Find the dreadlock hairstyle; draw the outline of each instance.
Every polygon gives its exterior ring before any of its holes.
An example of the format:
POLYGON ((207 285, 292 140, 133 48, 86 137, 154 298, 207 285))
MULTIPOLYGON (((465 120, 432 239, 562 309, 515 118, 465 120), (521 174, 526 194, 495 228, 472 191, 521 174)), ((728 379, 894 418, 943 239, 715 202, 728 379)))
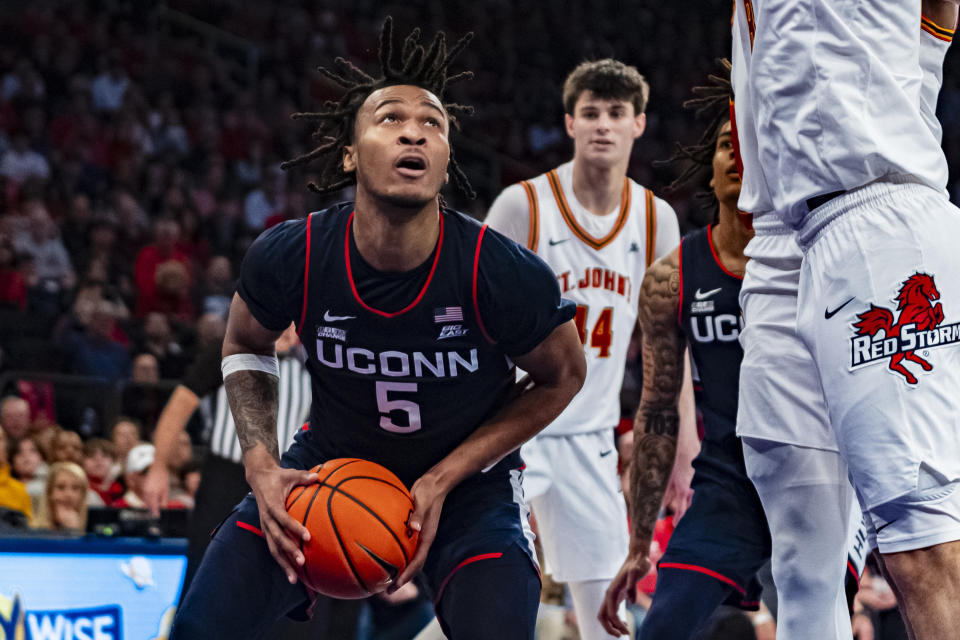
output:
MULTIPOLYGON (((378 54, 381 76, 375 79, 341 56, 335 59, 336 70, 318 67, 320 73, 345 90, 339 100, 326 101, 320 111, 293 113, 292 119, 318 122, 312 138, 319 144, 313 150, 280 164, 283 169, 304 165, 316 160, 320 163, 319 180, 308 184, 309 189, 317 193, 327 193, 356 182, 356 174, 344 172, 342 166, 343 148, 352 142, 356 116, 362 104, 371 93, 386 86, 397 85, 415 85, 433 93, 442 101, 445 89, 455 82, 473 77, 473 72, 466 71, 450 75, 448 69, 451 63, 473 38, 473 32, 467 33, 448 50, 445 33, 439 31, 426 49, 420 41, 421 30, 417 27, 406 37, 399 52, 394 46, 392 17, 387 16, 380 32, 378 54)), ((456 161, 451 146, 450 165, 456 186, 471 199, 477 197, 466 176, 456 161)), ((470 115, 473 111, 473 107, 452 103, 443 103, 452 125, 459 129, 458 115, 470 115)))
MULTIPOLYGON (((676 143, 675 153, 668 160, 656 162, 661 165, 677 165, 681 167, 680 173, 667 189, 674 190, 700 177, 704 170, 711 167, 715 150, 716 141, 721 128, 730 118, 730 104, 733 99, 733 91, 730 77, 731 71, 731 62, 726 58, 716 60, 721 68, 719 72, 708 75, 708 84, 693 87, 692 91, 695 97, 684 102, 683 107, 694 111, 695 117, 707 119, 707 126, 696 143, 687 146, 676 143)), ((694 195, 706 209, 714 211, 715 221, 719 208, 716 196, 712 189, 706 189, 694 195)))

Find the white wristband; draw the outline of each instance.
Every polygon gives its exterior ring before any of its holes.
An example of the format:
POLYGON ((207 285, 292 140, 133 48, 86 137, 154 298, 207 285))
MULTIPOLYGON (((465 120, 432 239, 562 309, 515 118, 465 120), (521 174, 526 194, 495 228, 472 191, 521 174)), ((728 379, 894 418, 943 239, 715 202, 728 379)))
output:
POLYGON ((221 362, 222 377, 225 379, 231 374, 243 370, 250 370, 261 371, 279 378, 279 364, 276 356, 266 356, 251 354, 233 354, 223 358, 221 362))
POLYGON ((753 616, 752 620, 752 624, 756 627, 774 620, 770 612, 762 611, 753 616))

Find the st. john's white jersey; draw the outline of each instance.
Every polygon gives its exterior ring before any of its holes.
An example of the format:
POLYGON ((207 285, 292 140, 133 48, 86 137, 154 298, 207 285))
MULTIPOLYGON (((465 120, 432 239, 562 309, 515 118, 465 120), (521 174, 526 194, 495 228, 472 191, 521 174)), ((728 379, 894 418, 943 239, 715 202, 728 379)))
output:
POLYGON ((788 225, 798 229, 810 212, 806 200, 820 195, 852 189, 889 176, 942 189, 944 159, 936 135, 920 112, 924 77, 921 62, 921 19, 920 0, 894 0, 880 3, 855 0, 736 0, 734 23, 734 83, 736 117, 745 181, 761 176, 766 189, 745 182, 738 206, 757 215, 775 210, 788 225), (756 141, 756 153, 751 153, 749 142, 756 141))
POLYGON ((543 431, 542 435, 567 435, 613 428, 620 419, 620 394, 629 342, 637 321, 639 290, 646 267, 653 261, 673 250, 679 243, 679 226, 672 207, 632 180, 625 178, 620 203, 616 211, 604 216, 598 216, 586 210, 577 200, 573 191, 573 161, 533 179, 508 187, 491 207, 486 223, 537 253, 555 271, 563 296, 577 303, 576 321, 587 361, 587 374, 583 387, 559 417, 543 431))

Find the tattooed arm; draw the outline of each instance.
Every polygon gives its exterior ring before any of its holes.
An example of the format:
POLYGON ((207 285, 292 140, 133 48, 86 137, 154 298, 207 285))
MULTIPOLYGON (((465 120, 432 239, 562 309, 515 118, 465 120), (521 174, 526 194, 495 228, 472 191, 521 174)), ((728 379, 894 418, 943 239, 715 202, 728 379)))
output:
MULTIPOLYGON (((316 482, 316 476, 306 471, 280 468, 277 430, 278 400, 278 378, 271 374, 254 370, 238 370, 225 377, 224 385, 241 446, 246 478, 258 503, 262 531, 271 553, 292 584, 296 582, 295 565, 302 565, 304 560, 296 542, 297 538, 310 539, 306 528, 288 515, 285 508, 286 497, 295 485, 316 482)), ((236 295, 232 301, 222 353, 223 357, 239 354, 275 356, 275 343, 282 332, 268 330, 255 319, 243 299, 236 295)))
POLYGON ((634 424, 633 460, 631 465, 630 496, 631 536, 629 554, 619 572, 609 586, 598 618, 606 630, 613 635, 627 634, 629 630, 617 614, 619 603, 628 597, 635 599, 636 584, 650 569, 648 556, 657 517, 676 454, 680 418, 678 408, 684 374, 685 341, 677 322, 680 289, 679 266, 679 250, 675 249, 652 265, 646 272, 641 286, 639 322, 642 331, 643 389, 634 424))

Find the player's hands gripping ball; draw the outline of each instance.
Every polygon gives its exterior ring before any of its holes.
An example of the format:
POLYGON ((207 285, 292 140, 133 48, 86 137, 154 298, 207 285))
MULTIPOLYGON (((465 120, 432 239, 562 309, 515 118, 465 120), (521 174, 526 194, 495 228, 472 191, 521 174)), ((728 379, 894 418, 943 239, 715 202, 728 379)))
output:
POLYGON ((352 458, 341 458, 328 461, 310 470, 319 480, 318 484, 294 488, 286 499, 287 515, 309 532, 309 539, 292 540, 305 560, 297 567, 297 575, 307 587, 328 596, 344 599, 363 598, 382 591, 393 584, 410 564, 417 551, 419 531, 411 526, 411 517, 414 513, 413 498, 405 486, 392 472, 373 462, 352 458))

